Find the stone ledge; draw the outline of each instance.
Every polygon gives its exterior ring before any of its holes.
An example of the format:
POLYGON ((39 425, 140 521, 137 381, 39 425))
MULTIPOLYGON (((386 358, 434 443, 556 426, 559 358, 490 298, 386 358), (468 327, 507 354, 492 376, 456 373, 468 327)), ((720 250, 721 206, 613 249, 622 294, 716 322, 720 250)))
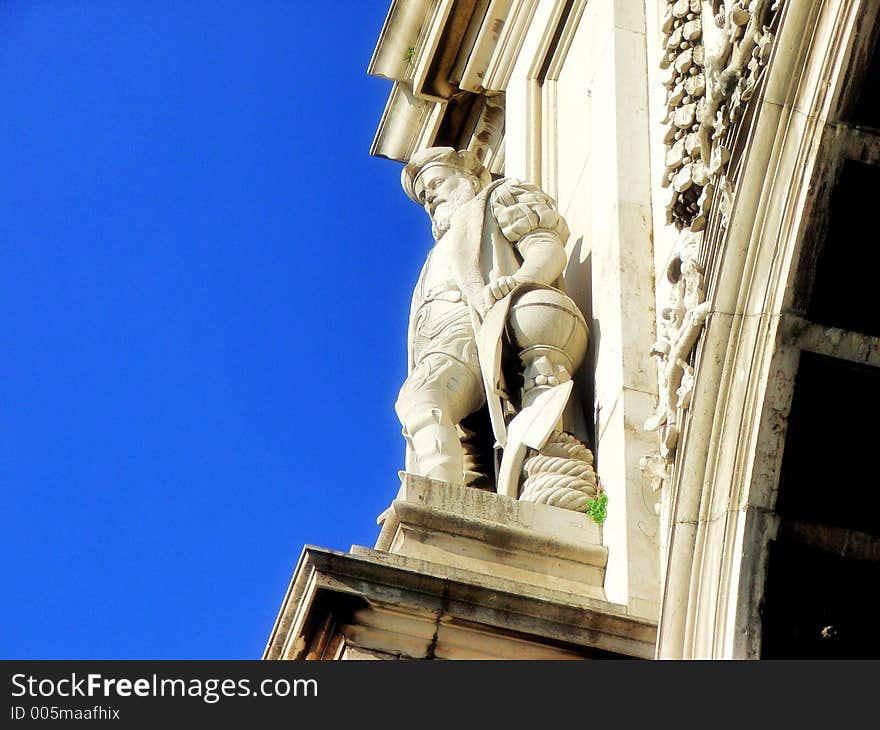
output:
POLYGON ((342 658, 351 646, 406 658, 596 658, 611 656, 651 658, 655 649, 656 623, 628 615, 623 606, 416 559, 357 547, 349 554, 306 546, 301 557, 265 653, 267 659, 342 658))

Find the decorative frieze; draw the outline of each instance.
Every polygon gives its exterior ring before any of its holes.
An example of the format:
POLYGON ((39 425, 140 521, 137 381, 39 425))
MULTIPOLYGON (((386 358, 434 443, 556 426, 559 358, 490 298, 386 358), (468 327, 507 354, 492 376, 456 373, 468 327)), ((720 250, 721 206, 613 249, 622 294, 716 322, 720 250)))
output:
POLYGON ((769 23, 782 1, 760 0, 669 0, 663 20, 664 45, 661 61, 662 79, 667 89, 666 143, 667 151, 662 184, 669 189, 667 221, 681 228, 689 228, 695 232, 703 230, 731 156, 729 130, 741 120, 744 109, 754 93, 763 67, 769 57, 773 39, 769 23))

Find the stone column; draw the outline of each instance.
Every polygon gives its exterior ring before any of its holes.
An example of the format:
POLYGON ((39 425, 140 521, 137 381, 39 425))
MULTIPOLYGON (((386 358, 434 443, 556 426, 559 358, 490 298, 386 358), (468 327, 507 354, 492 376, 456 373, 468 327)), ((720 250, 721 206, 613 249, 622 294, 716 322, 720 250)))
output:
POLYGON ((602 19, 605 30, 602 53, 592 79, 593 198, 592 299, 596 346, 596 375, 595 406, 597 469, 609 497, 608 516, 603 535, 609 551, 606 590, 609 600, 627 604, 633 614, 656 617, 659 599, 659 522, 638 461, 653 450, 655 437, 642 429, 656 402, 656 367, 649 354, 655 338, 655 311, 651 214, 646 44, 643 5, 626 0, 606 0, 602 19))

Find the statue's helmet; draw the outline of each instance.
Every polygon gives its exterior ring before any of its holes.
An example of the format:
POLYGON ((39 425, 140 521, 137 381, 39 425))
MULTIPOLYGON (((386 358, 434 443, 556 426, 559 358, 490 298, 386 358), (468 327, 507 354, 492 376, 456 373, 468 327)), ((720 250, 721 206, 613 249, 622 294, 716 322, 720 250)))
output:
POLYGON ((448 167, 462 172, 473 177, 477 181, 480 191, 491 182, 491 175, 479 160, 475 154, 467 150, 457 151, 450 147, 430 147, 416 153, 404 168, 401 175, 401 184, 408 197, 420 204, 416 193, 415 185, 419 176, 431 167, 440 166, 448 167))

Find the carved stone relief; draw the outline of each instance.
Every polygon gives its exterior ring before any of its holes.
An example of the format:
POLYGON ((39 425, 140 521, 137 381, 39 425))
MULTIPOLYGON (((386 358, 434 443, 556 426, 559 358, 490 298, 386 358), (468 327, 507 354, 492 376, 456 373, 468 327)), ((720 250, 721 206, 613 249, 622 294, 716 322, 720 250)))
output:
POLYGON ((769 58, 773 42, 772 21, 783 0, 668 0, 662 22, 664 41, 661 63, 662 79, 668 91, 665 142, 667 149, 662 184, 669 189, 666 220, 681 231, 666 273, 672 287, 658 324, 659 336, 651 353, 659 359, 659 405, 656 413, 644 426, 660 433, 660 453, 642 459, 643 470, 655 489, 669 478, 684 412, 689 407, 695 372, 689 361, 709 312, 703 285, 704 272, 698 263, 702 236, 712 207, 718 205, 721 227, 725 228, 735 190, 727 174, 732 152, 731 140, 756 89, 762 70, 769 58))
POLYGON ((659 460, 641 462, 644 471, 648 471, 654 487, 669 476, 668 468, 661 468, 659 461, 666 464, 672 461, 684 413, 690 405, 694 381, 694 370, 689 360, 709 312, 709 303, 705 301, 702 267, 696 262, 702 234, 684 228, 679 234, 672 257, 665 273, 671 286, 667 307, 661 309, 658 326, 658 338, 650 353, 659 359, 659 400, 656 412, 645 424, 645 430, 657 430, 660 435, 659 460))
POLYGON ((663 70, 663 82, 667 88, 667 109, 665 142, 667 146, 666 164, 662 184, 669 189, 667 220, 680 228, 688 227, 695 232, 703 230, 731 155, 728 131, 741 120, 744 108, 753 96, 762 69, 771 54, 773 35, 768 28, 782 1, 760 0, 669 0, 663 20, 664 50, 660 65, 663 70))

